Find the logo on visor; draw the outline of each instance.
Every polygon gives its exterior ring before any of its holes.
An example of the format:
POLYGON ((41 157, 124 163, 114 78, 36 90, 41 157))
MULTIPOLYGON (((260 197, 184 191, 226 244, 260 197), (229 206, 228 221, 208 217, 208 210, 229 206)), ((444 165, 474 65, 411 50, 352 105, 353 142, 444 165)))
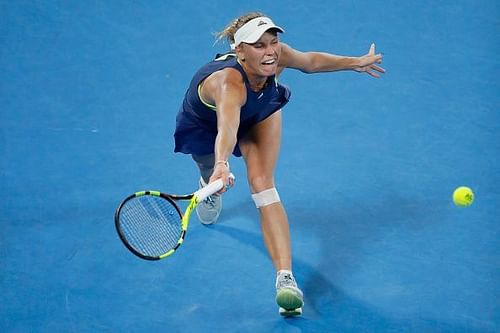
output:
POLYGON ((257 26, 259 26, 267 24, 267 22, 261 20, 261 22, 260 20, 257 26))

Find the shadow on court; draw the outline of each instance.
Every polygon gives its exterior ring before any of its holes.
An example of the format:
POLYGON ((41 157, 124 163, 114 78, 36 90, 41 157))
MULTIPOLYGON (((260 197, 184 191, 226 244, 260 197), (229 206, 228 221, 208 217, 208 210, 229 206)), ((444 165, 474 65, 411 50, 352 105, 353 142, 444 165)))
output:
MULTIPOLYGON (((382 227, 376 226, 372 213, 359 207, 350 213, 348 221, 331 216, 332 223, 329 228, 315 226, 295 232, 291 230, 293 234, 313 233, 316 244, 301 244, 293 247, 295 255, 294 266, 297 278, 304 292, 305 300, 304 314, 302 318, 291 318, 285 319, 287 325, 293 326, 305 332, 349 331, 365 331, 368 326, 371 330, 389 332, 419 331, 434 332, 442 331, 465 332, 467 328, 439 320, 439 313, 426 313, 425 309, 399 313, 395 308, 392 312, 387 309, 377 307, 375 299, 368 302, 351 294, 349 290, 342 286, 337 286, 336 277, 344 278, 344 262, 348 274, 354 263, 362 254, 358 254, 356 249, 363 248, 363 239, 352 235, 359 232, 354 225, 369 225, 370 221, 374 222, 374 228, 362 231, 377 239, 376 232, 382 233, 391 229, 391 222, 382 227), (302 247, 317 246, 322 254, 319 258, 304 258, 300 254, 302 247), (346 244, 340 239, 353 239, 353 243, 346 244), (337 256, 339 252, 344 253, 345 257, 337 256), (345 255, 350 249, 354 252, 345 255), (348 223, 352 228, 345 228, 348 223), (342 244, 348 249, 341 249, 342 244)), ((246 245, 250 245, 262 253, 262 257, 267 256, 260 233, 239 229, 228 220, 222 219, 219 224, 209 227, 212 232, 224 234, 246 245)), ((325 215, 305 209, 291 209, 289 213, 292 229, 296 229, 292 221, 317 221, 325 215)), ((402 216, 409 216, 414 208, 402 209, 396 217, 391 210, 379 211, 376 218, 388 221, 397 221, 402 216)), ((227 219, 234 212, 239 215, 255 214, 255 210, 248 202, 227 208, 227 219)), ((391 305, 395 307, 402 306, 401 299, 395 295, 391 305)), ((278 332, 284 327, 279 323, 275 328, 278 332)), ((326 207, 326 202, 319 202, 319 206, 326 207)), ((399 273, 387 271, 388 276, 399 273)), ((433 304, 422 304, 422 307, 429 307, 433 304)), ((422 272, 415 271, 416 276, 422 272)), ((400 203, 403 208, 404 199, 400 203)), ((372 288, 378 288, 374 284, 372 288)))

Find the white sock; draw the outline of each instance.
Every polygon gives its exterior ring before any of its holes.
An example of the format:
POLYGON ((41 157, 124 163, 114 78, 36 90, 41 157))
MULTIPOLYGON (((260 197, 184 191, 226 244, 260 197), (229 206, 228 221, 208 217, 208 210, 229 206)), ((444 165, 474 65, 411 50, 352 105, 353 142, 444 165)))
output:
POLYGON ((292 271, 288 270, 280 270, 278 271, 277 272, 277 277, 278 277, 282 274, 288 274, 292 276, 293 276, 293 275, 292 271))

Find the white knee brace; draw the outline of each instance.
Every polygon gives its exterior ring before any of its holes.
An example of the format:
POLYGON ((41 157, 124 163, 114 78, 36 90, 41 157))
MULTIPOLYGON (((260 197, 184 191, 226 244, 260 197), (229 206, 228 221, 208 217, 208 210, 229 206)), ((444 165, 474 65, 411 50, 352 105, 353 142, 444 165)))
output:
POLYGON ((275 187, 262 191, 258 193, 252 194, 252 198, 257 208, 259 208, 278 202, 280 202, 280 198, 278 193, 275 187))

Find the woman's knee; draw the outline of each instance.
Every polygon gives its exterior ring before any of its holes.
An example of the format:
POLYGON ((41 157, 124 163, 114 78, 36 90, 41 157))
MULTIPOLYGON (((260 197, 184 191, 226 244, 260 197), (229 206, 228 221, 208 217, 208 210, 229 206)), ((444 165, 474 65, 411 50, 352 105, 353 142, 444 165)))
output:
POLYGON ((257 193, 274 187, 274 179, 272 175, 256 174, 258 175, 249 175, 248 178, 249 185, 252 192, 253 193, 257 193))
POLYGON ((215 158, 214 154, 203 155, 199 155, 191 154, 192 158, 199 166, 207 168, 212 168, 214 164, 214 158, 215 158))

